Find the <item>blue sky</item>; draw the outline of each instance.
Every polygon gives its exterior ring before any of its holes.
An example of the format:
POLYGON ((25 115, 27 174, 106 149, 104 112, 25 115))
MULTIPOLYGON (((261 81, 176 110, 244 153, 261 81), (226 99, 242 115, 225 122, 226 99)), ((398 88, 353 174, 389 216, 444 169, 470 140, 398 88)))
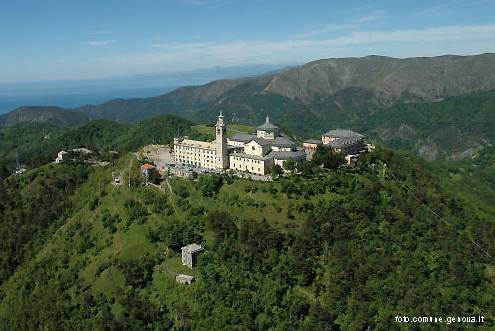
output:
POLYGON ((301 1, 281 0, 88 0, 81 1, 62 0, 0 0, 0 82, 57 80, 99 78, 142 73, 177 71, 220 66, 237 66, 257 64, 289 64, 302 63, 320 58, 358 56, 374 54, 402 57, 450 54, 474 54, 495 51, 495 0, 403 1, 334 1, 312 0, 301 1))

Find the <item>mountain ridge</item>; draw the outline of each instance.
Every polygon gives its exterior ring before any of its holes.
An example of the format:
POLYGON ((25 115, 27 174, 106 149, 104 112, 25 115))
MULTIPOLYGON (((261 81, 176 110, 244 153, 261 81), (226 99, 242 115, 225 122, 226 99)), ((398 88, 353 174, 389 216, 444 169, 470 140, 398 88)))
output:
POLYGON ((74 125, 81 124, 90 120, 87 116, 80 112, 59 107, 53 106, 29 106, 25 107, 19 107, 8 113, 0 115, 0 126, 13 126, 22 123, 46 123, 62 125, 74 125))
POLYGON ((222 104, 228 99, 246 96, 260 96, 268 94, 276 94, 307 106, 323 102, 339 92, 349 88, 359 88, 371 91, 378 105, 383 108, 402 102, 424 102, 439 101, 449 97, 477 91, 485 91, 495 88, 495 53, 487 53, 473 56, 446 55, 433 57, 407 58, 403 59, 373 55, 359 58, 334 58, 317 60, 272 74, 236 79, 224 79, 197 86, 184 86, 162 95, 150 98, 126 100, 112 100, 100 105, 87 106, 76 109, 94 118, 105 118, 131 122, 155 115, 166 113, 190 113, 211 106, 222 104))

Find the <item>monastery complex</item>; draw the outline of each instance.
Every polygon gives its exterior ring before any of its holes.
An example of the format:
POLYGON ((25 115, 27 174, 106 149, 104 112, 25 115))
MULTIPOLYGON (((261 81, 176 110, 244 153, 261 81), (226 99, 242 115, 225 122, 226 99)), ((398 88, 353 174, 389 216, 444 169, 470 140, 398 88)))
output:
POLYGON ((365 149, 364 136, 349 130, 332 130, 324 134, 321 140, 308 140, 300 147, 288 136, 280 132, 279 127, 271 123, 268 116, 264 124, 257 127, 256 134, 238 133, 229 138, 227 136, 226 124, 223 116, 220 112, 215 128, 216 139, 211 142, 198 141, 182 137, 174 139, 174 157, 177 164, 216 170, 236 170, 261 175, 269 174, 274 165, 278 165, 282 167, 287 160, 292 160, 297 163, 310 160, 319 145, 329 145, 336 151, 345 154, 349 164, 353 157, 365 149))

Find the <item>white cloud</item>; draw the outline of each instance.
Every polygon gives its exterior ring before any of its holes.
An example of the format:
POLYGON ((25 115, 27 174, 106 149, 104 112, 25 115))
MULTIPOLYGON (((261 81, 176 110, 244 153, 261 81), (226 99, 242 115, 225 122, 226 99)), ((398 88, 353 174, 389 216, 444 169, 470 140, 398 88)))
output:
POLYGON ((421 46, 426 43, 434 42, 436 46, 442 42, 447 42, 451 48, 452 41, 460 41, 470 42, 478 40, 495 40, 495 24, 488 25, 448 26, 434 28, 387 31, 382 30, 353 32, 340 37, 321 39, 296 39, 278 42, 260 41, 215 43, 154 44, 150 50, 142 53, 126 54, 104 58, 102 64, 107 67, 119 67, 148 68, 165 67, 172 69, 200 68, 210 66, 218 66, 265 63, 283 63, 302 61, 332 54, 339 54, 345 50, 358 45, 360 49, 379 49, 384 45, 390 46, 394 44, 408 47, 409 50, 412 43, 419 49, 424 50, 421 46))
POLYGON ((373 10, 373 11, 354 19, 347 20, 342 23, 338 23, 334 24, 333 23, 324 25, 309 31, 304 32, 296 35, 293 37, 300 38, 305 38, 314 37, 322 35, 328 35, 336 32, 349 30, 356 29, 362 26, 367 23, 383 20, 386 16, 385 12, 381 10, 373 10))
POLYGON ((424 8, 412 14, 413 17, 429 18, 434 17, 440 16, 449 15, 453 13, 453 11, 459 11, 466 10, 472 7, 479 6, 489 6, 495 4, 495 0, 451 0, 449 1, 424 8))
POLYGON ((114 43, 114 40, 102 40, 100 41, 87 41, 83 42, 87 45, 92 46, 99 46, 108 45, 114 43))
POLYGON ((375 10, 367 14, 362 16, 356 19, 352 20, 351 21, 351 22, 358 23, 365 23, 369 22, 378 21, 384 19, 386 16, 385 12, 382 10, 375 10))
POLYGON ((450 12, 449 8, 451 5, 451 3, 443 3, 445 4, 440 4, 425 8, 418 11, 413 14, 414 17, 430 18, 431 17, 449 14, 450 12))

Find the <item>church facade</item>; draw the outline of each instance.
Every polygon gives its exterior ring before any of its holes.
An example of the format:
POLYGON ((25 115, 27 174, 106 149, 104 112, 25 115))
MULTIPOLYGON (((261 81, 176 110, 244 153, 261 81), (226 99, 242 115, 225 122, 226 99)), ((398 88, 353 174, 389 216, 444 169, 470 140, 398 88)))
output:
POLYGON ((300 163, 306 159, 306 153, 302 150, 298 150, 294 141, 287 136, 281 133, 278 127, 270 122, 268 116, 262 125, 258 126, 255 134, 239 133, 227 139, 225 119, 220 113, 215 126, 215 141, 207 142, 192 140, 185 138, 174 138, 174 145, 175 161, 180 164, 210 169, 223 170, 232 169, 262 175, 269 174, 274 165, 283 166, 286 161, 290 159, 300 163))

